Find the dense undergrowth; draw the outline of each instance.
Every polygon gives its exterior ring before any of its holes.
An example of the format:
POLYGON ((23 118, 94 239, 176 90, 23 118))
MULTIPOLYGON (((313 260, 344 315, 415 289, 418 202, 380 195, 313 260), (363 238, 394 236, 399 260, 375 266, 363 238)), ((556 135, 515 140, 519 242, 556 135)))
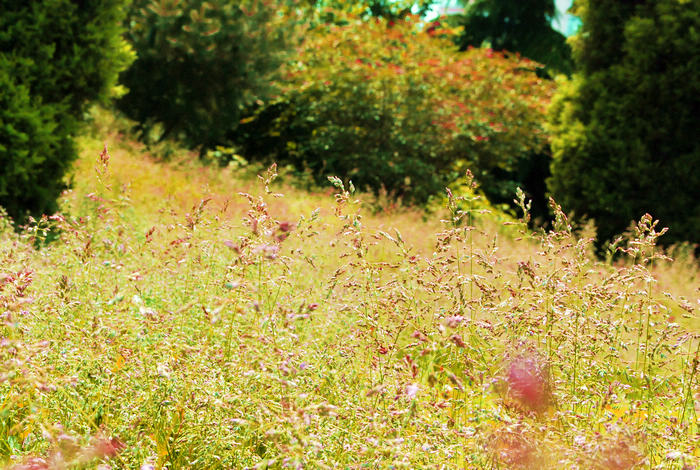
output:
POLYGON ((700 464, 698 370, 698 269, 690 254, 670 263, 653 248, 660 229, 647 217, 639 222, 637 237, 626 248, 629 262, 604 263, 591 256, 590 240, 574 235, 560 210, 553 232, 528 233, 524 221, 503 224, 477 210, 480 202, 455 194, 446 199, 447 210, 422 221, 423 214, 408 209, 372 214, 336 179, 332 191, 310 194, 274 182, 274 167, 257 179, 242 171, 214 170, 191 162, 158 164, 128 139, 103 127, 98 134, 109 143, 109 152, 98 139, 84 137, 73 190, 63 196, 61 213, 38 222, 19 235, 4 227, 0 236, 0 456, 9 468, 467 468, 690 469, 700 464))

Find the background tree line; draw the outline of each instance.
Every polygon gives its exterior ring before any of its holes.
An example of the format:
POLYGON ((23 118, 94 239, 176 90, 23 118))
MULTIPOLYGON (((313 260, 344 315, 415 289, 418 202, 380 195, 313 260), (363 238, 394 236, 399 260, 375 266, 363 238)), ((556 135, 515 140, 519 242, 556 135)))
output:
POLYGON ((0 7, 0 205, 20 223, 26 216, 52 212, 75 153, 73 139, 89 103, 108 100, 118 80, 129 91, 115 103, 134 123, 145 142, 174 138, 205 156, 213 149, 230 146, 250 160, 287 163, 321 183, 331 173, 353 181, 357 186, 423 205, 471 168, 491 202, 510 204, 517 185, 534 197, 536 216, 547 218, 546 196, 551 194, 579 219, 594 218, 601 242, 612 238, 647 211, 672 228, 664 242, 697 241, 700 230, 700 172, 691 170, 700 162, 697 134, 700 0, 575 1, 574 12, 584 21, 581 31, 568 42, 551 25, 555 10, 553 1, 478 0, 467 4, 464 14, 429 23, 420 19, 432 2, 313 0, 180 0, 45 0, 34 2, 4 1, 0 7))

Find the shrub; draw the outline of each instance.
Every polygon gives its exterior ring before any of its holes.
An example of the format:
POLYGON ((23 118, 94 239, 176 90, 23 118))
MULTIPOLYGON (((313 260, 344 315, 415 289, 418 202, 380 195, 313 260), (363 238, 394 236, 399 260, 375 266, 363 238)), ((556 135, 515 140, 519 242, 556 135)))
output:
POLYGON ((47 0, 40 2, 3 2, 0 8, 0 203, 19 223, 27 213, 36 215, 53 212, 56 206, 56 199, 65 186, 64 176, 76 154, 72 139, 87 105, 95 100, 106 99, 119 71, 127 65, 131 55, 120 37, 124 1, 82 2, 66 0, 47 0))
POLYGON ((144 134, 150 132, 156 123, 162 125, 159 138, 176 137, 192 148, 200 147, 202 152, 224 142, 222 137, 239 122, 241 109, 269 93, 273 74, 281 63, 284 50, 292 29, 283 25, 277 10, 283 3, 258 0, 245 0, 240 2, 191 0, 176 2, 166 2, 151 0, 135 0, 127 18, 129 40, 138 54, 138 58, 129 70, 123 74, 122 81, 130 92, 119 101, 120 108, 130 117, 138 121, 144 134))
POLYGON ((549 188, 565 209, 597 221, 599 240, 608 240, 628 227, 631 222, 649 211, 671 229, 661 242, 698 241, 700 230, 700 172, 694 170, 700 163, 700 144, 697 138, 697 117, 700 106, 700 81, 697 71, 700 66, 700 38, 696 32, 700 26, 700 1, 683 2, 662 0, 629 2, 577 2, 576 11, 583 19, 583 28, 573 41, 574 58, 579 70, 572 80, 560 89, 551 110, 552 147, 554 157, 549 188))
POLYGON ((30 96, 27 87, 17 84, 7 71, 10 69, 5 58, 0 57, 0 169, 0 203, 11 215, 18 217, 28 210, 34 212, 50 212, 54 210, 53 202, 64 186, 61 179, 54 176, 64 174, 73 154, 73 150, 65 132, 54 133, 57 129, 55 106, 43 104, 37 99, 30 96), (69 158, 48 158, 52 155, 64 155, 69 158))
POLYGON ((497 190, 501 183, 490 176, 496 168, 511 170, 520 157, 545 147, 546 138, 540 124, 552 85, 538 78, 533 71, 534 62, 482 49, 471 49, 461 55, 441 31, 426 31, 410 16, 404 21, 350 21, 344 25, 324 25, 308 32, 296 60, 289 68, 282 93, 276 101, 262 108, 246 122, 238 136, 238 142, 248 157, 289 161, 301 169, 309 168, 321 183, 331 173, 353 180, 355 184, 377 191, 383 189, 414 202, 423 202, 470 167, 488 190, 497 190))

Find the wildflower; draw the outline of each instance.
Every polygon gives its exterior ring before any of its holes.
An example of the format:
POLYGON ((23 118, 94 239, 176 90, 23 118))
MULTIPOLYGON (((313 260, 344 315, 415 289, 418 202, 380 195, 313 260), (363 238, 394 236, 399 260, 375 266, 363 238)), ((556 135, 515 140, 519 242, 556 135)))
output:
POLYGON ((280 222, 278 228, 281 232, 285 232, 284 233, 293 231, 295 229, 295 225, 293 223, 287 222, 280 222))
POLYGON ((233 241, 229 240, 225 240, 223 243, 225 246, 237 253, 240 253, 241 249, 239 245, 235 244, 233 241))
POLYGON ((272 260, 276 259, 279 251, 279 246, 277 245, 261 244, 252 249, 252 254, 262 254, 267 260, 272 260))
POLYGON ((100 459, 113 457, 123 450, 127 446, 117 438, 112 438, 98 437, 91 447, 86 450, 83 456, 84 459, 89 460, 96 458, 100 459))
POLYGON ((457 346, 461 348, 462 348, 466 347, 466 343, 463 340, 461 336, 457 334, 453 334, 450 338, 451 341, 457 346))
POLYGON ((50 466, 46 460, 39 458, 32 458, 21 464, 16 465, 12 467, 12 470, 49 470, 50 466))
POLYGON ((549 405, 549 386, 547 377, 543 365, 534 357, 520 357, 513 361, 509 367, 506 379, 509 395, 531 411, 541 411, 549 405))
POLYGON ((620 435, 615 439, 605 443, 597 449, 598 451, 594 459, 595 470, 630 470, 641 464, 644 460, 643 456, 636 448, 633 441, 630 436, 620 435))
POLYGON ((461 381, 454 373, 448 372, 447 371, 447 376, 449 380, 453 383, 458 390, 463 391, 465 390, 463 385, 461 381))
POLYGON ((445 321, 446 325, 451 328, 455 328, 466 319, 464 317, 460 315, 455 315, 457 316, 451 316, 446 318, 445 321))
POLYGON ((537 451, 537 443, 532 441, 532 437, 526 428, 519 425, 499 430, 491 436, 489 447, 490 447, 498 460, 505 464, 505 468, 514 469, 529 469, 542 468, 542 463, 537 451))

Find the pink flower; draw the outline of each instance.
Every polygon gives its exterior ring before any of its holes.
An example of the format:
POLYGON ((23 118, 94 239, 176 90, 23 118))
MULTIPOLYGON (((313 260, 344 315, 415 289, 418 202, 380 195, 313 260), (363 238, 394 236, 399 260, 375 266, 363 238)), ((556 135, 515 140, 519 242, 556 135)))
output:
POLYGON ((12 467, 11 466, 12 470, 49 470, 50 468, 49 464, 43 459, 39 458, 32 458, 21 464, 16 465, 12 467))
POLYGON ((510 396, 529 409, 535 411, 541 411, 549 405, 549 386, 546 371, 541 363, 535 357, 520 357, 511 362, 506 379, 508 386, 510 396))
POLYGON ((95 443, 90 452, 95 458, 109 458, 113 457, 126 447, 125 444, 116 438, 99 438, 95 443))
POLYGON ((278 227, 281 232, 289 232, 294 230, 296 225, 290 222, 280 222, 278 227))

